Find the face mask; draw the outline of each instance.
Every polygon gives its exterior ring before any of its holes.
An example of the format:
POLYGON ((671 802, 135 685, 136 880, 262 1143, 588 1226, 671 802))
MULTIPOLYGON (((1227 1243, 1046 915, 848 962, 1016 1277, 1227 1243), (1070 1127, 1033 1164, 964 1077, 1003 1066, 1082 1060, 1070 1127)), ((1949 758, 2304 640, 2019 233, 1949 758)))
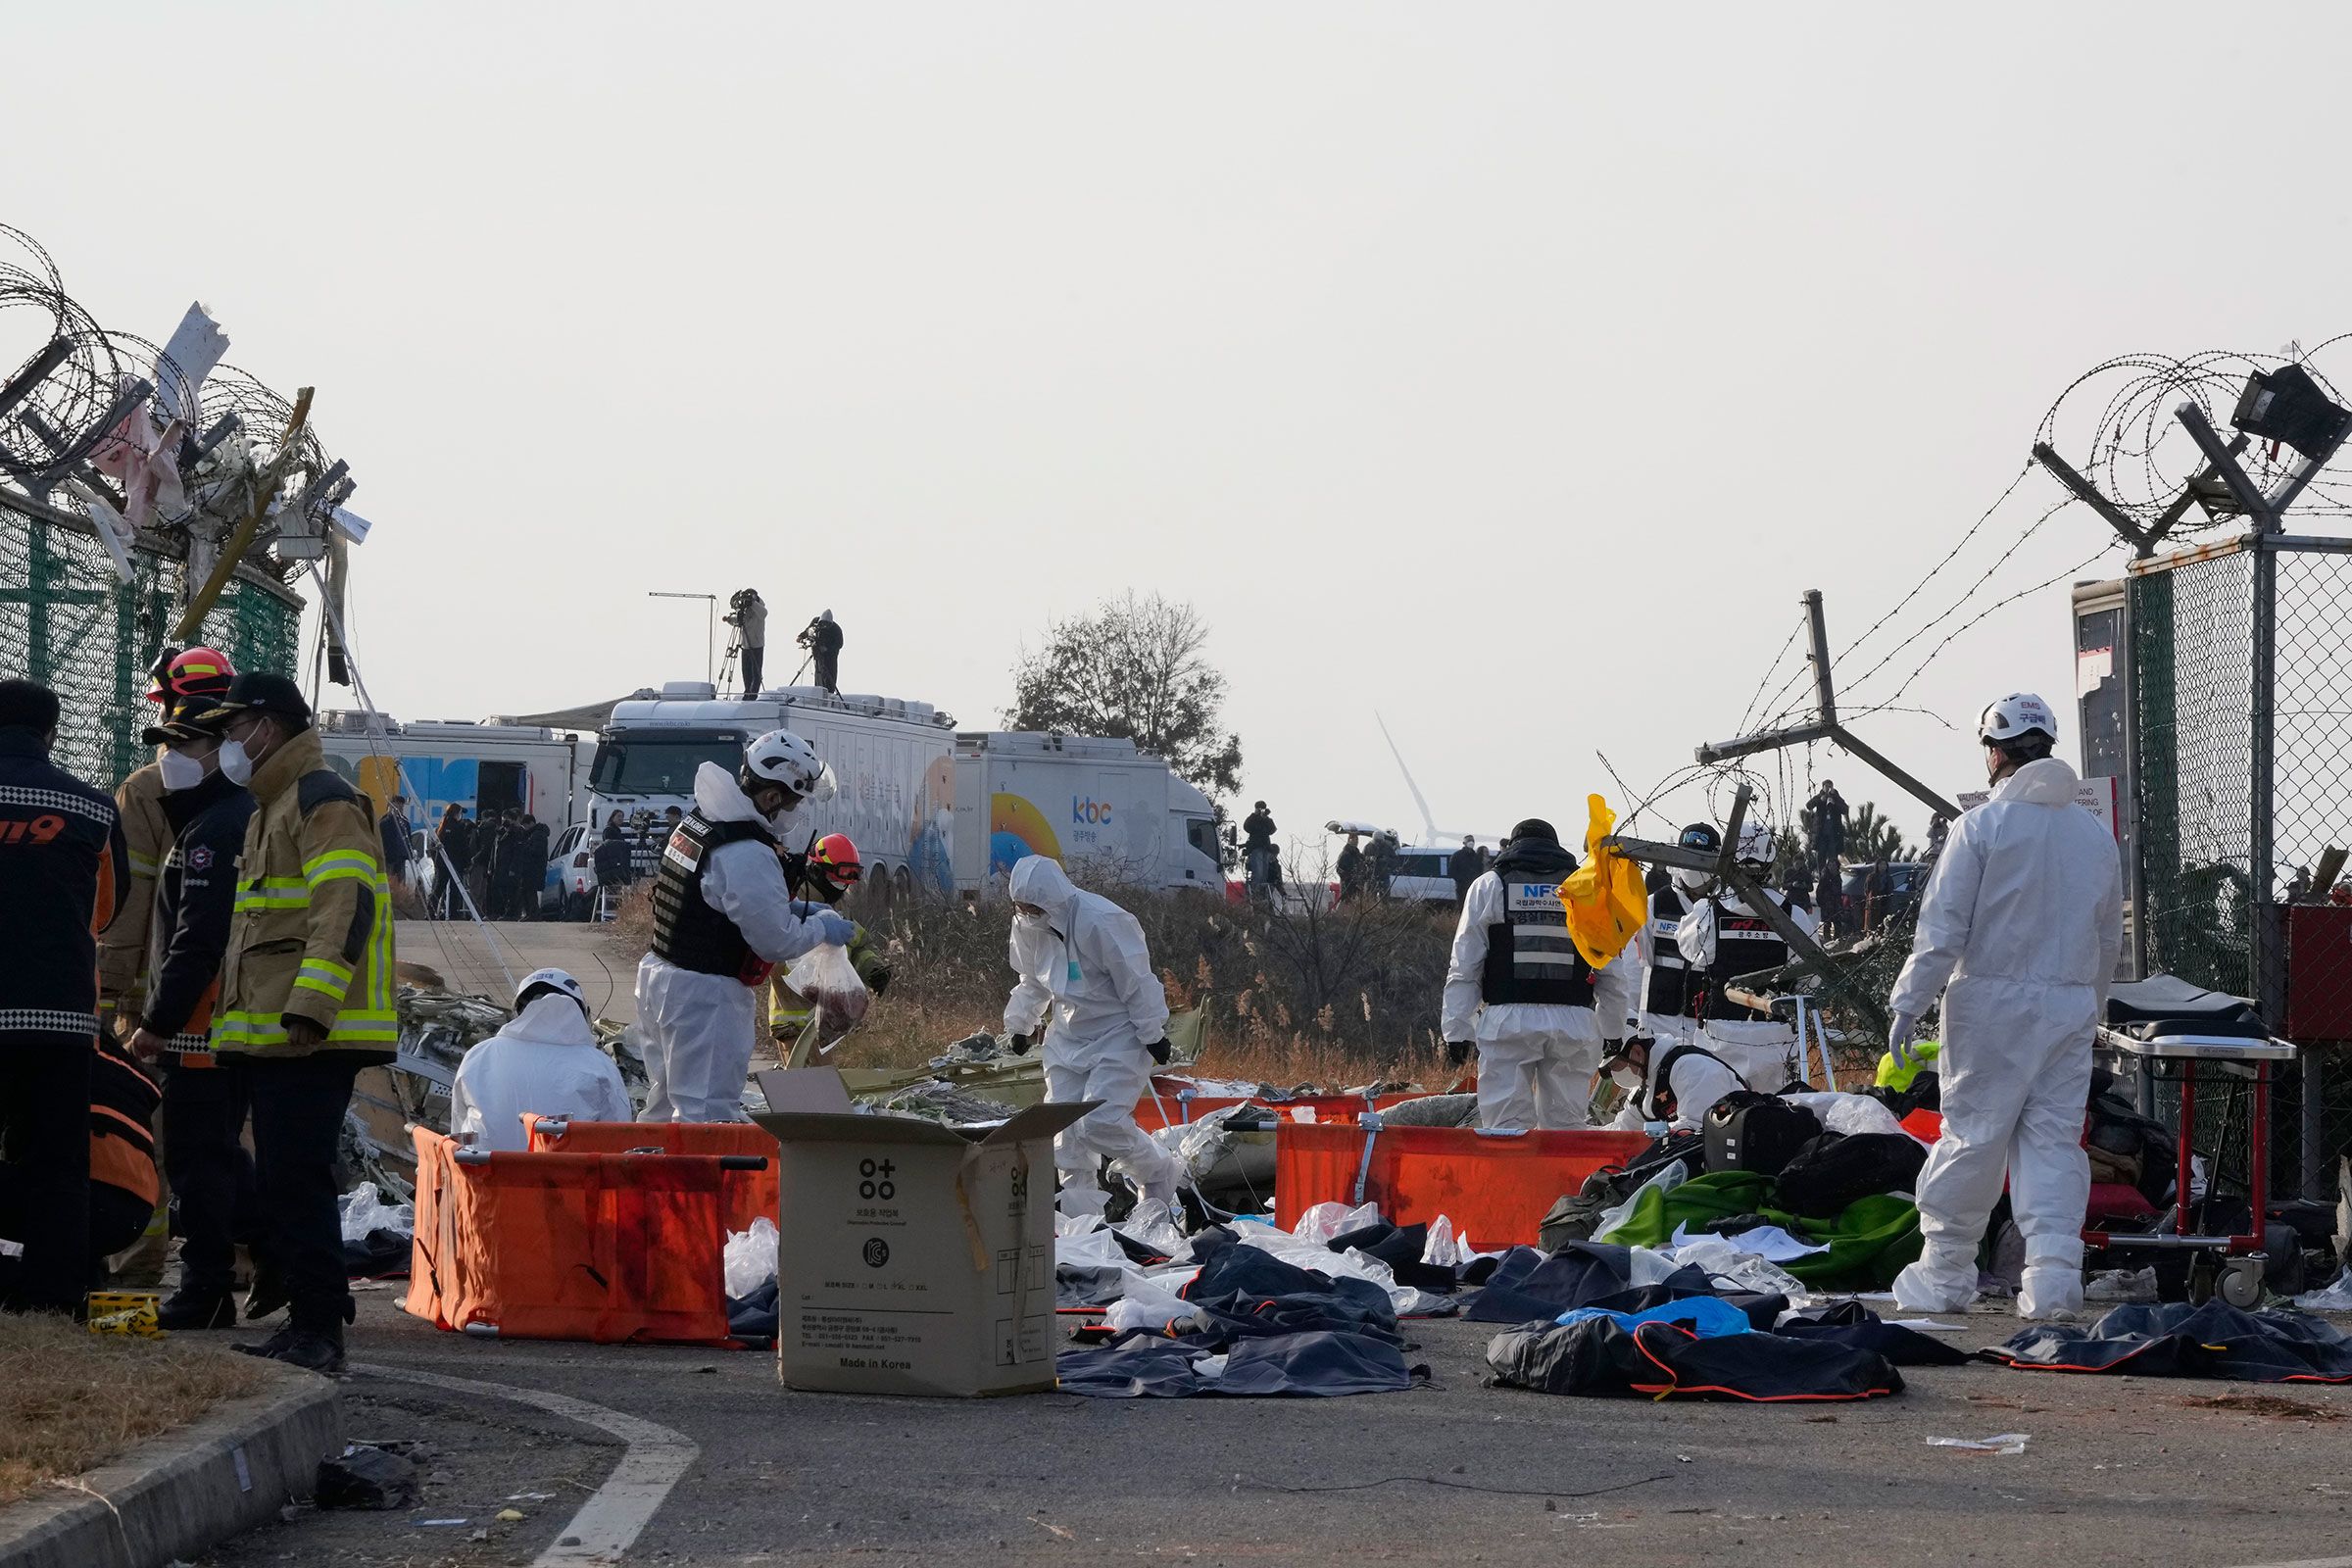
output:
POLYGON ((167 792, 180 792, 193 788, 202 783, 206 776, 206 769, 201 760, 176 751, 168 750, 157 760, 163 786, 167 792))
POLYGON ((249 783, 253 774, 254 762, 241 741, 230 739, 222 742, 217 755, 217 761, 220 772, 233 783, 243 786, 249 783))
POLYGON ((1712 878, 1707 873, 1690 869, 1678 868, 1671 873, 1676 885, 1686 892, 1695 894, 1702 892, 1711 884, 1712 878))
POLYGON ((1643 1083, 1643 1074, 1629 1064, 1614 1068, 1611 1074, 1612 1080, 1621 1087, 1630 1091, 1640 1089, 1643 1083))

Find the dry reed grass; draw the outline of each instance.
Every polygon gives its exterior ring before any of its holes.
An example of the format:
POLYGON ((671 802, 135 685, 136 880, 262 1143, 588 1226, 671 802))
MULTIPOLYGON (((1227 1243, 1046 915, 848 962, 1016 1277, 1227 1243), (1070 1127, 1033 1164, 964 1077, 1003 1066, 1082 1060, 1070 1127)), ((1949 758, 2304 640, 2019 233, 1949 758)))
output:
POLYGON ((93 1335, 78 1326, 48 1317, 0 1315, 0 1505, 14 1500, 42 1486, 92 1469, 152 1436, 188 1423, 216 1402, 254 1392, 265 1371, 253 1360, 182 1338, 154 1340, 93 1335))

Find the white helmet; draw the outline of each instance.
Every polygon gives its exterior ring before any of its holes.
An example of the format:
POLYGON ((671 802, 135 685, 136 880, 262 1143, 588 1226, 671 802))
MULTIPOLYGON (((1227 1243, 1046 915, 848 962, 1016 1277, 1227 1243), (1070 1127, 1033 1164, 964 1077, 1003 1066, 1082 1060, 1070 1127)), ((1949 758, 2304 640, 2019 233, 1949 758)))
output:
POLYGON ((536 994, 547 993, 560 994, 568 998, 578 1004, 584 1014, 593 1019, 593 1011, 579 982, 567 972, 560 968, 549 967, 537 970, 524 977, 517 988, 514 1001, 514 1009, 519 1013, 536 994))
POLYGON ((1776 858, 1773 830, 1762 822, 1748 821, 1742 823, 1736 852, 1735 858, 1744 865, 1770 866, 1776 858))
POLYGON ((780 785, 804 802, 819 802, 831 799, 837 788, 836 778, 808 741, 788 730, 779 729, 758 737, 746 748, 741 780, 747 792, 762 782, 780 785))
POLYGON ((2048 705, 2039 696, 2024 693, 2013 693, 1986 707, 1981 715, 1978 733, 1982 741, 2008 744, 2037 731, 2054 744, 2058 737, 2057 722, 2048 705))

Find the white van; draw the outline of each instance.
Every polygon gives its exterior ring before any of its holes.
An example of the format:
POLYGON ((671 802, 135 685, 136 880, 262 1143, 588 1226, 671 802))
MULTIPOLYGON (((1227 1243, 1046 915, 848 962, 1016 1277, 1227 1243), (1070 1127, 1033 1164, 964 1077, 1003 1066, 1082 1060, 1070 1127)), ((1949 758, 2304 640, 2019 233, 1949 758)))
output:
POLYGON ((1138 750, 1134 741, 1030 732, 961 732, 955 735, 953 865, 955 886, 964 893, 999 892, 1014 860, 1033 855, 1058 858, 1078 877, 1131 886, 1200 890, 1224 898, 1226 879, 1218 854, 1212 802, 1158 758, 1138 750))

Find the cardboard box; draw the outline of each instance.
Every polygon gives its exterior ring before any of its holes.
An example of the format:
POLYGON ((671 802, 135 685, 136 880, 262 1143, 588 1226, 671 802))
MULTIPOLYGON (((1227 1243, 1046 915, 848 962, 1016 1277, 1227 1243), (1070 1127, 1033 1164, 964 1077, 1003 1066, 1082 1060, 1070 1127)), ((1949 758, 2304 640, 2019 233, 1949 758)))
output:
POLYGON ((1053 1136, 1092 1108, 1094 1102, 1030 1106, 1000 1127, 970 1133, 912 1118, 858 1113, 836 1069, 811 1067, 757 1075, 770 1109, 753 1118, 780 1144, 778 1374, 792 1388, 836 1392, 963 1396, 1049 1391, 1055 1385, 1053 1136))

